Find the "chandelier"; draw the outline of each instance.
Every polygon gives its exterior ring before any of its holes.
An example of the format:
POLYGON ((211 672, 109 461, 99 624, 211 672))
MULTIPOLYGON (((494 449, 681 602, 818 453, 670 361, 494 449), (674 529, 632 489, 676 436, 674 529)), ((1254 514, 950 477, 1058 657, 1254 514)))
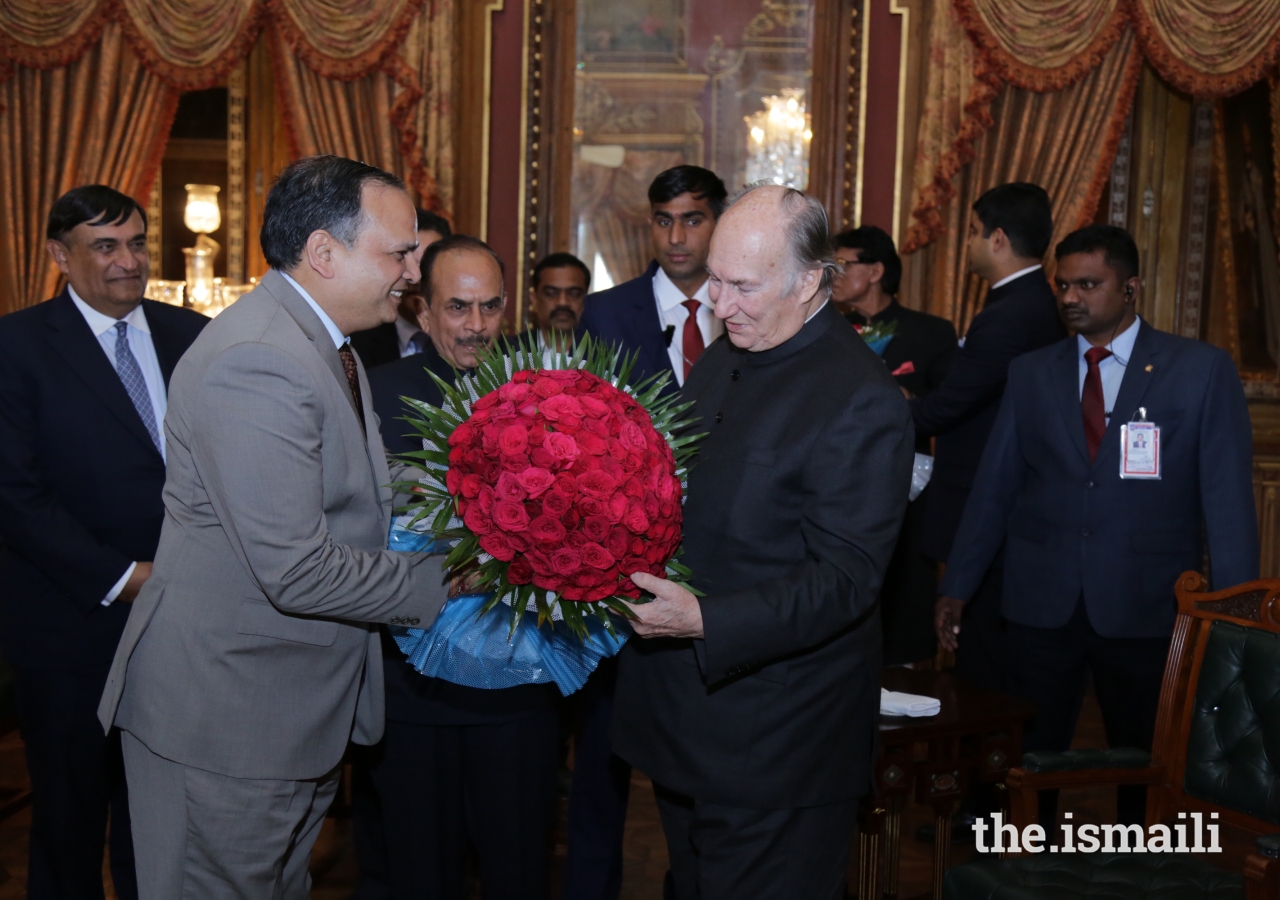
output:
POLYGON ((804 102, 805 90, 792 88, 783 90, 781 96, 774 95, 763 98, 764 109, 744 118, 748 128, 746 178, 748 184, 763 181, 804 189, 807 184, 809 149, 812 133, 804 102))

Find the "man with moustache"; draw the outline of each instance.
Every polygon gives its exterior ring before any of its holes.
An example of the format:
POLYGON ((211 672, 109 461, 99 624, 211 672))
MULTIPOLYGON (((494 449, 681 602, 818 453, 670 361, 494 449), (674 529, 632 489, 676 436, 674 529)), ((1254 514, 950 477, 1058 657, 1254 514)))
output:
MULTIPOLYGON (((490 690, 464 686, 416 672, 383 628, 383 671, 386 685, 387 723, 383 741, 372 750, 369 773, 381 812, 380 821, 356 820, 357 837, 377 828, 386 840, 386 879, 362 865, 357 898, 383 897, 419 900, 463 900, 467 896, 466 863, 468 842, 475 848, 483 896, 515 900, 546 900, 549 894, 549 840, 553 823, 560 740, 558 691, 549 683, 490 690)), ((405 396, 439 406, 443 399, 428 370, 448 382, 476 367, 477 355, 500 336, 505 302, 502 262, 488 245, 472 237, 457 235, 431 245, 422 260, 425 307, 418 319, 431 340, 424 352, 384 365, 369 373, 373 402, 387 448, 395 454, 422 449, 421 438, 407 434, 405 396)))
MULTIPOLYGON (((954 326, 946 319, 903 307, 897 299, 902 269, 892 238, 880 228, 869 225, 839 233, 834 239, 836 258, 843 271, 833 285, 833 300, 855 327, 890 324, 894 327, 887 345, 878 351, 889 372, 904 392, 923 398, 942 384, 958 345, 954 326)), ((923 525, 930 489, 927 485, 923 492, 909 503, 903 527, 885 578, 881 596, 881 614, 884 631, 884 664, 899 665, 932 658, 935 652, 933 614, 937 593, 937 566, 923 555, 923 525)), ((930 438, 917 435, 916 452, 928 455, 932 453, 930 438)))
MULTIPOLYGON (((368 369, 423 351, 428 342, 417 320, 423 303, 421 284, 411 285, 402 293, 395 322, 352 334, 351 345, 368 369)), ((448 221, 436 213, 418 207, 417 211, 418 246, 414 252, 417 262, 421 265, 422 256, 430 245, 453 234, 448 221)))
POLYGON ((535 329, 542 346, 567 349, 571 346, 574 332, 582 315, 591 279, 591 272, 582 261, 570 253, 561 252, 547 255, 535 265, 529 290, 530 308, 534 324, 530 328, 530 332, 535 329))
POLYGON ((142 299, 149 272, 145 211, 137 201, 104 185, 75 187, 54 202, 48 216, 46 247, 68 284, 53 300, 0 318, 0 647, 15 672, 18 714, 33 793, 26 894, 29 898, 103 898, 103 850, 110 820, 110 868, 117 897, 138 897, 119 732, 104 734, 94 714, 131 605, 150 573, 160 536, 166 447, 162 428, 173 369, 208 320, 195 312, 142 299))
POLYGON ((441 557, 386 550, 393 505, 390 483, 408 475, 402 466, 388 466, 362 365, 348 343, 350 333, 394 320, 402 290, 419 278, 415 210, 400 179, 368 165, 330 155, 295 161, 281 173, 266 200, 260 242, 271 269, 257 286, 208 325, 174 370, 165 427, 167 459, 164 523, 152 573, 134 604, 98 710, 103 725, 121 728, 141 900, 191 896, 305 898, 310 892, 309 855, 336 789, 346 743, 371 744, 382 738, 384 708, 380 624, 430 625, 448 594, 441 557))
MULTIPOLYGON (((649 186, 651 244, 655 259, 643 275, 589 297, 578 329, 636 356, 631 378, 635 383, 666 372, 668 392, 678 390, 704 349, 723 332, 723 324, 715 316, 708 293, 706 263, 711 237, 727 196, 724 184, 711 170, 683 164, 660 173, 649 186)), ((617 660, 605 659, 578 695, 581 725, 575 739, 574 766, 567 827, 567 853, 562 900, 616 900, 621 890, 623 837, 630 786, 630 767, 611 751, 609 735, 617 660)))
POLYGON ((684 557, 702 597, 671 581, 636 572, 631 578, 657 599, 634 606, 636 635, 621 652, 613 735, 616 752, 652 778, 668 846, 675 900, 836 900, 845 896, 845 869, 858 799, 870 789, 878 723, 881 636, 876 600, 905 509, 913 456, 913 431, 907 404, 884 366, 829 302, 834 264, 825 211, 817 201, 793 189, 771 185, 751 189, 727 209, 711 242, 708 265, 715 315, 725 323, 728 338, 712 344, 682 389, 706 435, 691 466, 684 512, 684 557))
MULTIPOLYGON (((941 588, 938 638, 948 647, 964 641, 968 620, 959 614, 964 603, 975 594, 993 557, 1005 546, 1003 613, 1009 624, 1018 691, 1037 704, 1037 714, 1024 736, 1025 750, 1066 750, 1072 739, 1088 672, 1092 675, 1110 746, 1150 749, 1162 679, 1176 612, 1174 585, 1181 572, 1201 569, 1207 547, 1214 591, 1258 578, 1259 543, 1253 493, 1251 424, 1241 382, 1229 355, 1218 347, 1155 330, 1134 312, 1141 285, 1137 247, 1127 230, 1095 224, 1068 235, 1057 245, 1055 281, 1062 317, 1076 335, 1013 361, 1007 388, 966 508, 941 588), (1158 427, 1159 478, 1125 478, 1121 428, 1143 420, 1158 427)), ((1145 788, 1120 787, 1117 818, 1126 825, 1143 822, 1145 788)), ((1042 805, 1042 821, 1053 822, 1053 810, 1042 805)))

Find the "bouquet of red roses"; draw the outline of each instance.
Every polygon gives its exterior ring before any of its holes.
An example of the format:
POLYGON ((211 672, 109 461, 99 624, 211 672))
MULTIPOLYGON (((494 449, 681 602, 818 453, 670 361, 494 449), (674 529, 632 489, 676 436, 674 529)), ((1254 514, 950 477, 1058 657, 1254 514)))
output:
POLYGON ((455 542, 446 564, 456 571, 468 570, 474 591, 494 594, 484 612, 503 602, 511 605, 513 630, 527 609, 537 609, 539 622, 561 617, 579 636, 585 634, 584 616, 592 615, 610 629, 609 612, 631 615, 621 600, 642 598, 629 576, 638 570, 685 583, 690 572, 674 560, 680 545, 685 464, 699 435, 679 435, 689 405, 662 393, 666 375, 632 388, 627 381, 634 360, 586 338, 567 352, 540 349, 529 338, 492 349, 472 374, 460 377, 456 387, 434 377, 445 398, 440 408, 404 397, 416 414, 405 417, 423 437, 424 449, 405 456, 425 473, 421 481, 396 486, 412 495, 410 528, 424 523, 437 540, 455 542))

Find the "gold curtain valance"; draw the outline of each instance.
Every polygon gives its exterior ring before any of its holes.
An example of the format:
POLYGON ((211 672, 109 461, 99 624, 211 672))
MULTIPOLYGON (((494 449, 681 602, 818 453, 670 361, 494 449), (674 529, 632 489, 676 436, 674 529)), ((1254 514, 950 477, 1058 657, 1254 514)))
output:
POLYGON ((355 4, 341 0, 0 0, 0 52, 8 63, 38 70, 62 67, 78 59, 98 40, 107 21, 115 21, 146 68, 176 91, 196 90, 220 84, 238 60, 242 59, 264 25, 272 23, 294 51, 320 76, 351 81, 377 71, 402 43, 425 0, 368 0, 355 4))
POLYGON ((1130 26, 1136 32, 1141 52, 1158 73, 1177 88, 1197 96, 1216 97, 1233 94, 1262 79, 1280 58, 1280 0, 954 0, 956 13, 984 60, 1005 82, 1021 88, 1043 92, 1061 90, 1098 66, 1104 55, 1130 26))

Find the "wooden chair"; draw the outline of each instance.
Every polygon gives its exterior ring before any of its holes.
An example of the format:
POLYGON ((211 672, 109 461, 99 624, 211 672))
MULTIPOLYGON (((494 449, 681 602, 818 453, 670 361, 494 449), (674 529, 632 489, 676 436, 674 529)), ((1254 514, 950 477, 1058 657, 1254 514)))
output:
POLYGON ((1024 754, 1022 767, 1010 771, 1007 781, 1013 824, 1019 828, 1038 822, 1038 790, 1098 785, 1148 785, 1146 824, 1151 825, 1184 826, 1192 848, 1196 812, 1202 823, 1233 827, 1256 837, 1256 848, 1239 871, 1224 871, 1218 853, 1042 853, 982 859, 947 871, 943 896, 952 900, 1050 900, 1083 897, 1225 900, 1280 899, 1280 684, 1280 580, 1256 581, 1214 593, 1205 592, 1205 580, 1194 572, 1182 575, 1176 588, 1178 613, 1162 687, 1152 755, 1129 749, 1024 754))

